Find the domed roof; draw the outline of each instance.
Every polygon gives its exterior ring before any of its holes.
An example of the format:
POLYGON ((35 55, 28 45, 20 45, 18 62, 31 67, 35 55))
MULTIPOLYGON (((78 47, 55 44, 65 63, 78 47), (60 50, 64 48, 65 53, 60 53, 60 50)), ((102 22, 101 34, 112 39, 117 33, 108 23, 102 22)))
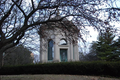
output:
MULTIPOLYGON (((68 35, 66 36, 74 36, 76 33, 78 36, 79 32, 79 28, 78 30, 77 26, 75 26, 73 22, 68 20, 69 19, 65 18, 61 21, 53 22, 48 22, 44 24, 42 24, 40 28, 39 35, 44 35, 45 37, 44 32, 46 30, 52 30, 57 31, 55 29, 57 28, 61 30, 63 33, 67 33, 68 35)), ((62 18, 60 15, 56 15, 55 17, 50 20, 58 20, 62 18)))

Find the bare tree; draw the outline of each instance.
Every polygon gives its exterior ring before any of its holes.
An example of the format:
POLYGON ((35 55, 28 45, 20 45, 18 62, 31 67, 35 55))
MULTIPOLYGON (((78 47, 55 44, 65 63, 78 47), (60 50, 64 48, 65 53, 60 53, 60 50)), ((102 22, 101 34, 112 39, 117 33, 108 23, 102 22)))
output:
MULTIPOLYGON (((78 37, 82 39, 82 33, 84 33, 83 29, 90 26, 94 27, 94 28, 99 30, 105 28, 106 25, 109 25, 109 21, 116 18, 116 17, 120 15, 116 13, 120 10, 120 9, 113 6, 111 6, 111 4, 112 0, 28 0, 30 1, 22 0, 0 0, 0 66, 2 63, 2 58, 3 52, 12 47, 18 44, 19 44, 20 41, 29 30, 32 29, 36 28, 36 27, 49 22, 56 22, 61 21, 65 18, 67 17, 71 17, 72 18, 72 22, 77 26, 80 31, 79 32, 78 37), (52 19, 56 14, 58 10, 59 10, 61 17, 52 19), (104 12, 109 13, 106 18, 102 19, 101 16, 103 13, 104 12), (105 7, 103 6, 107 6, 107 8, 105 7), (102 6, 104 7, 101 7, 102 6)), ((70 30, 68 26, 66 30, 70 30)), ((74 31, 70 31, 73 32, 74 34, 74 31)))

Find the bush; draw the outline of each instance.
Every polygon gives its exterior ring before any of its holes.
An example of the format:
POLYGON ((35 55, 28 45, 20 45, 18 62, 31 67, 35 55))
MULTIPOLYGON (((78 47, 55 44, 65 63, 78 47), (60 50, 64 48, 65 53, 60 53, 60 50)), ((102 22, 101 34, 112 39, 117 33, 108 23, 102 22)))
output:
POLYGON ((12 75, 17 74, 15 75, 20 74, 64 74, 79 75, 89 75, 104 76, 109 76, 118 77, 120 76, 119 71, 120 73, 120 62, 106 62, 96 61, 94 62, 69 62, 53 63, 38 64, 26 65, 22 66, 18 66, 2 67, 0 70, 0 75, 12 75))

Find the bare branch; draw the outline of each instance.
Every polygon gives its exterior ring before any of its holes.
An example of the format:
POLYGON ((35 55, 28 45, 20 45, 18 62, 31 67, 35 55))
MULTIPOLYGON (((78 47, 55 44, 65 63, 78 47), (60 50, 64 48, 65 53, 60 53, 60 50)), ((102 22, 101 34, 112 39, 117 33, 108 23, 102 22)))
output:
POLYGON ((14 3, 20 10, 23 14, 25 16, 26 16, 25 12, 20 8, 20 4, 19 6, 14 0, 12 0, 14 3))
POLYGON ((32 6, 34 11, 34 9, 35 9, 33 0, 31 0, 32 6))
MULTIPOLYGON (((20 43, 18 42, 24 37, 25 33, 28 29, 33 29, 37 27, 35 26, 39 26, 39 27, 43 24, 45 24, 51 22, 60 22, 63 20, 68 18, 68 17, 72 19, 71 22, 80 30, 79 33, 79 38, 83 39, 82 38, 83 33, 86 33, 83 31, 82 30, 89 26, 91 26, 98 30, 105 29, 105 27, 111 25, 108 23, 113 20, 114 17, 116 20, 116 13, 112 13, 115 11, 120 11, 120 8, 112 6, 112 7, 103 8, 106 6, 107 6, 112 3, 106 2, 109 0, 36 0, 31 0, 30 3, 23 0, 5 0, 7 1, 1 0, 0 2, 4 4, 4 10, 1 6, 0 11, 2 16, 0 16, 0 50, 4 48, 4 50, 16 45, 20 43), (61 17, 56 18, 57 10, 58 8, 60 13, 59 16, 61 17), (104 14, 107 14, 107 17, 101 16, 103 17, 100 16, 104 14), (109 17, 111 17, 111 20, 108 18, 109 17), (102 6, 103 4, 103 7, 100 6, 102 6), (7 8, 9 7, 10 9, 7 8)), ((66 25, 66 27, 61 27, 69 32, 70 30, 67 26, 69 25, 66 25)), ((70 35, 76 31, 77 30, 73 28, 70 35)), ((60 23, 63 25, 65 24, 60 23)), ((58 27, 59 29, 59 26, 55 26, 58 27)))
POLYGON ((10 7, 9 11, 5 14, 6 15, 2 17, 0 21, 0 26, 1 26, 5 19, 9 17, 8 16, 12 13, 11 12, 14 6, 14 4, 10 7))

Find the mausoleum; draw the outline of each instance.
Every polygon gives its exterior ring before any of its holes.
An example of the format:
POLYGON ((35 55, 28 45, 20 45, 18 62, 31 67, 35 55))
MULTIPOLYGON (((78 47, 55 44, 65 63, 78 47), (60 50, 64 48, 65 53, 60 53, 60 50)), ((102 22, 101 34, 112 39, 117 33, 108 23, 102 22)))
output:
MULTIPOLYGON (((40 62, 44 63, 45 62, 60 62, 75 61, 79 61, 78 42, 77 44, 79 30, 78 29, 72 22, 65 18, 61 21, 55 22, 49 22, 45 24, 42 24, 40 28, 39 35, 40 33, 40 62)), ((60 18, 60 17, 58 14, 54 19, 60 18)))

